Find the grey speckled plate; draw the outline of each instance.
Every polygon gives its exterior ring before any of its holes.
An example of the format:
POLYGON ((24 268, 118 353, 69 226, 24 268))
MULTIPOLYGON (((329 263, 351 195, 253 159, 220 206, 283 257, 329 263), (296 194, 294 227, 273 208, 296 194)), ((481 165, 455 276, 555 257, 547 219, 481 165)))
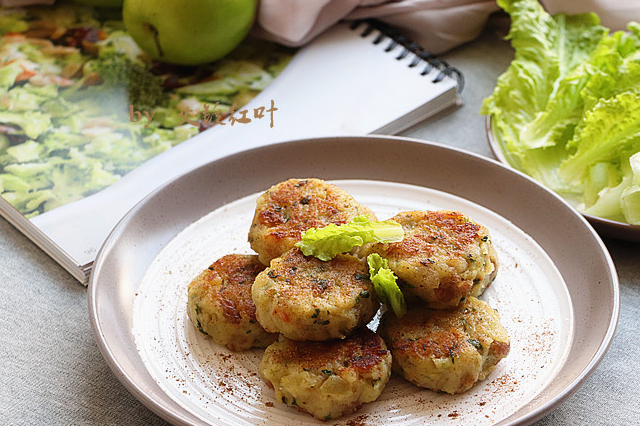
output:
POLYGON ((389 422, 396 424, 450 423, 452 417, 465 424, 518 425, 534 422, 579 388, 600 362, 613 337, 619 309, 619 290, 614 266, 602 242, 589 224, 560 198, 523 175, 486 158, 440 145, 402 138, 368 136, 327 138, 288 142, 247 151, 223 158, 186 174, 149 195, 126 215, 113 231, 99 253, 89 285, 89 307, 94 334, 105 359, 119 379, 141 401, 160 416, 177 425, 316 424, 312 418, 273 402, 273 396, 254 374, 260 351, 232 354, 199 335, 184 317, 184 292, 188 279, 222 253, 247 251, 246 235, 256 194, 286 178, 315 176, 335 181, 384 218, 398 210, 412 208, 455 208, 466 212, 489 228, 502 261, 497 281, 482 297, 498 309, 512 338, 512 351, 491 377, 461 396, 438 395, 392 378, 380 399, 337 423, 379 424, 389 422), (203 253, 203 247, 213 247, 210 253, 203 253))
MULTIPOLYGON (((611 220, 583 213, 583 215, 594 227, 601 235, 614 238, 637 242, 640 242, 640 226, 634 225, 628 223, 611 220)), ((500 142, 496 136, 492 124, 492 120, 491 116, 486 116, 485 127, 488 140, 491 150, 499 161, 506 165, 511 166, 503 152, 500 142)), ((565 201, 571 202, 569 199, 565 201)))

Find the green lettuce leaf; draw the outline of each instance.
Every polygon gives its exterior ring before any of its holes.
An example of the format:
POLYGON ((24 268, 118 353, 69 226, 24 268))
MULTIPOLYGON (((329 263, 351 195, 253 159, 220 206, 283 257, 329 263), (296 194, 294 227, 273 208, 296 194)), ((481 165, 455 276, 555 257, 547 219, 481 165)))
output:
MULTIPOLYGON (((513 149, 523 143, 518 136, 523 127, 536 119, 537 114, 545 110, 550 99, 558 90, 556 82, 570 73, 574 68, 588 57, 606 33, 606 28, 599 26, 599 20, 595 14, 568 15, 560 14, 552 18, 536 0, 501 0, 497 3, 510 14, 512 23, 508 37, 516 51, 515 58, 505 73, 501 75, 493 95, 485 100, 482 109, 484 114, 493 114, 501 124, 501 129, 505 135, 505 140, 513 149)), ((535 148, 539 143, 535 143, 525 148, 535 148)), ((543 145, 549 144, 545 141, 543 145)))
POLYGON ((42 150, 42 146, 36 142, 32 140, 28 140, 20 144, 12 146, 6 149, 6 152, 13 157, 16 161, 21 162, 26 162, 36 160, 38 159, 42 150))
POLYGON ((580 63, 563 77, 556 81, 555 90, 550 94, 546 105, 543 110, 537 112, 533 121, 524 125, 520 137, 520 141, 529 148, 541 148, 566 143, 572 132, 571 131, 579 120, 586 105, 584 97, 588 95, 590 101, 600 98, 604 86, 608 92, 612 93, 617 82, 623 82, 622 87, 627 86, 626 79, 621 79, 619 68, 625 62, 619 51, 625 51, 624 46, 632 41, 627 34, 620 32, 608 38, 603 39, 584 62, 580 63), (599 77, 601 85, 595 83, 599 77))
POLYGON ((386 243, 403 241, 404 233, 402 226, 393 220, 381 221, 370 221, 366 215, 356 217, 348 223, 341 225, 331 224, 320 229, 312 228, 306 231, 302 236, 302 240, 295 244, 307 256, 314 256, 321 260, 326 261, 333 259, 338 254, 348 252, 357 246, 375 242, 386 243))
POLYGON ((629 163, 631 155, 640 152, 640 24, 630 23, 627 31, 610 34, 608 29, 600 25, 598 16, 590 14, 550 16, 536 0, 498 0, 498 4, 511 16, 511 28, 508 36, 515 50, 515 58, 505 73, 499 77, 494 93, 484 101, 481 113, 492 116, 492 130, 508 162, 553 190, 577 200, 579 209, 589 214, 632 223, 640 215, 634 181, 629 163))
POLYGON ((562 162, 559 171, 561 176, 568 182, 578 185, 582 183, 589 167, 597 163, 606 162, 619 162, 621 157, 626 153, 633 152, 640 152, 640 93, 630 92, 624 92, 610 98, 601 100, 590 110, 585 113, 569 145, 577 148, 575 153, 562 162))
POLYGON ((588 77, 584 88, 580 94, 584 102, 583 111, 590 110, 602 99, 627 91, 637 90, 640 77, 640 25, 632 22, 628 26, 631 33, 620 31, 603 40, 592 60, 583 67, 588 77))
POLYGON ((26 83, 23 87, 15 87, 3 96, 3 107, 6 107, 8 111, 16 112, 23 111, 38 111, 40 106, 46 101, 57 98, 57 91, 54 85, 49 85, 41 87, 36 87, 26 83))
POLYGON ((630 157, 629 163, 631 170, 631 174, 630 185, 622 191, 620 199, 621 209, 625 217, 630 224, 640 225, 640 152, 630 157))
POLYGON ((16 112, 0 111, 0 123, 9 124, 13 124, 19 126, 29 138, 36 139, 50 128, 51 124, 51 120, 49 115, 36 111, 27 114, 16 112))
POLYGON ((581 102, 575 98, 584 82, 574 80, 575 69, 591 55, 606 34, 607 29, 599 25, 599 18, 593 14, 567 15, 561 14, 551 17, 536 0, 501 0, 497 3, 510 14, 512 23, 508 37, 516 51, 514 59, 505 73, 500 76, 493 94, 484 101, 481 112, 493 116, 493 127, 509 163, 555 190, 568 193, 577 192, 576 188, 569 185, 558 175, 557 169, 565 155, 564 141, 570 139, 579 116, 574 107, 581 102), (567 82, 567 86, 559 86, 557 82, 563 79, 567 82), (555 113, 546 113, 547 107, 555 113))
POLYGON ((625 177, 621 181, 617 186, 605 187, 598 192, 595 202, 589 205, 583 204, 579 206, 579 209, 585 213, 595 216, 602 217, 614 220, 624 220, 624 216, 622 212, 621 199, 623 192, 628 188, 630 183, 629 179, 625 177))
POLYGON ((3 189, 3 191, 28 192, 30 188, 27 182, 25 182, 22 178, 13 175, 4 173, 0 175, 0 185, 3 189))
POLYGON ((589 206, 595 204, 599 197, 601 192, 607 188, 612 188, 617 186, 622 180, 623 174, 619 167, 610 163, 603 162, 597 163, 590 167, 587 175, 585 181, 583 199, 584 205, 589 206))
POLYGON ((367 261, 370 272, 370 279, 373 284, 377 296, 380 301, 392 310, 397 317, 403 317, 406 313, 406 303, 402 292, 396 282, 397 278, 388 265, 388 261, 375 252, 367 257, 367 261))
POLYGON ((15 82, 16 78, 24 71, 16 61, 11 63, 0 67, 0 94, 5 94, 8 90, 15 82))

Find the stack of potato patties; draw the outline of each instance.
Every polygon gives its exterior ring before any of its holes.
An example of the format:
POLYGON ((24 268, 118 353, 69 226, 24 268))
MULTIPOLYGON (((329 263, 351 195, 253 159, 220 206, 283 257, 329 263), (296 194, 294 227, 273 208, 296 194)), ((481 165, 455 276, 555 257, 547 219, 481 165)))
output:
POLYGON ((389 312, 384 314, 378 331, 393 353, 393 369, 415 385, 433 390, 452 394, 461 393, 471 388, 476 382, 485 378, 494 370, 497 363, 509 354, 510 341, 497 313, 485 302, 477 299, 493 281, 497 273, 498 260, 487 229, 462 213, 451 211, 412 211, 400 213, 392 219, 404 226, 405 236, 401 242, 388 244, 373 244, 365 249, 387 259, 389 266, 399 277, 399 284, 409 306, 407 313, 401 319, 389 312))
POLYGON ((345 191, 320 179, 289 179, 272 187, 259 197, 248 240, 258 255, 227 255, 215 262, 189 285, 189 316, 196 327, 215 341, 234 350, 268 346, 259 367, 260 375, 275 392, 276 400, 326 421, 357 410, 364 403, 374 401, 382 392, 391 374, 393 352, 393 368, 416 385, 450 393, 462 392, 487 375, 509 351, 509 341, 496 313, 485 303, 476 299, 495 277, 497 258, 486 229, 457 212, 404 212, 392 218, 404 227, 405 239, 399 243, 369 244, 354 251, 358 255, 343 253, 326 262, 303 254, 295 245, 308 229, 349 223, 356 216, 367 215, 374 221, 376 216, 345 191), (366 328, 380 308, 364 257, 371 253, 379 253, 401 280, 401 287, 411 306, 404 318, 397 318, 391 311, 384 314, 379 335, 366 328))

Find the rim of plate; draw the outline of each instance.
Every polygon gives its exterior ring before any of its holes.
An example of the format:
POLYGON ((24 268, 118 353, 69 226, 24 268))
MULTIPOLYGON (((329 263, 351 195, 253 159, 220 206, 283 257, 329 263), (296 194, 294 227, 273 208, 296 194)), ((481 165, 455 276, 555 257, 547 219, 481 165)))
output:
MULTIPOLYGON (((586 220, 562 198, 523 173, 490 158, 461 149, 439 143, 404 137, 375 135, 361 136, 340 136, 290 140, 235 153, 208 163, 163 184, 140 201, 121 219, 110 233, 98 252, 88 285, 88 303, 91 326, 98 347, 108 365, 121 383, 145 406, 164 419, 176 425, 196 425, 201 423, 177 405, 170 407, 155 390, 137 382, 129 370, 132 366, 128 359, 124 360, 115 353, 117 349, 107 338, 104 325, 101 320, 99 291, 103 285, 98 283, 99 279, 113 271, 106 270, 104 264, 118 247, 119 239, 126 235, 127 226, 137 219, 148 203, 160 198, 171 190, 172 186, 189 177, 204 173, 210 168, 236 162, 244 164, 241 159, 247 157, 264 158, 270 153, 290 156, 296 149, 306 151, 315 149, 320 153, 330 152, 326 144, 343 149, 351 145, 357 145, 362 149, 378 149, 380 156, 375 160, 385 163, 402 159, 409 161, 417 160, 405 153, 410 150, 435 151, 473 162, 483 163, 513 177, 518 184, 554 201, 563 212, 577 222, 572 225, 582 227, 582 236, 591 238, 606 265, 604 270, 609 286, 609 299, 612 304, 606 331, 584 367, 576 374, 572 374, 570 382, 530 412, 522 414, 520 409, 512 415, 500 421, 497 425, 520 425, 529 424, 547 414, 561 402, 576 392, 598 366, 611 344, 618 323, 620 298, 618 279, 614 263, 600 237, 586 220), (387 151, 391 145, 402 145, 402 149, 387 151)), ((130 276, 119 279, 114 276, 111 283, 124 288, 134 285, 130 276)), ((494 210, 498 214, 506 218, 532 237, 547 252, 547 247, 514 220, 494 210)), ((461 195, 464 190, 458 187, 455 193, 450 190, 443 190, 493 210, 491 207, 461 195)), ((152 259, 175 234, 187 226, 189 222, 158 245, 152 259)), ((383 179, 385 174, 396 173, 401 175, 407 171, 382 170, 383 179)), ((353 172, 349 171, 342 179, 357 179, 353 172)), ((428 182, 401 182, 430 187, 428 182)), ((553 382, 540 392, 534 401, 551 387, 553 382)), ((571 353, 561 369, 563 373, 570 358, 571 353)), ((335 161, 345 161, 343 152, 335 161)), ((123 306, 118 306, 123 314, 128 314, 123 306)), ((140 358, 134 344, 131 350, 140 358)), ((377 179, 373 177, 358 177, 362 179, 377 179)))
MULTIPOLYGON (((584 213, 578 212, 583 216, 594 226, 598 232, 605 236, 629 241, 640 242, 640 226, 599 217, 584 213)), ((519 172, 519 170, 515 169, 508 161, 493 131, 493 114, 485 117, 485 130, 490 149, 499 162, 508 167, 519 172)))

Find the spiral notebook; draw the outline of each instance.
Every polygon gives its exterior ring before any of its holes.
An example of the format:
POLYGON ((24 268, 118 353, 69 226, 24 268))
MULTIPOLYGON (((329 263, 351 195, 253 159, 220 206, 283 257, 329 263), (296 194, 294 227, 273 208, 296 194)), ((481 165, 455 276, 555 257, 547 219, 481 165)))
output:
MULTIPOLYGON (((6 191, 0 199, 0 213, 66 269, 81 282, 86 283, 97 252, 109 233, 128 210, 159 186, 203 164, 233 153, 275 142, 331 135, 395 134, 458 103, 458 94, 462 87, 462 74, 442 60, 428 53, 393 29, 375 21, 363 21, 352 23, 340 23, 297 52, 279 76, 239 111, 235 113, 234 126, 230 121, 233 116, 201 133, 148 160, 106 188, 77 200, 28 218, 10 204, 6 191), (242 111, 250 112, 253 123, 243 124, 242 111), (257 112, 266 117, 259 120, 255 119, 257 112)), ((144 117, 141 113, 139 125, 144 125, 144 117)))
POLYGON ((277 92, 281 107, 280 130, 285 133, 278 133, 279 139, 337 134, 396 134, 448 108, 459 103, 458 93, 462 90, 464 82, 461 72, 406 38, 397 30, 374 19, 337 25, 308 46, 301 50, 276 82, 264 92, 277 92))

